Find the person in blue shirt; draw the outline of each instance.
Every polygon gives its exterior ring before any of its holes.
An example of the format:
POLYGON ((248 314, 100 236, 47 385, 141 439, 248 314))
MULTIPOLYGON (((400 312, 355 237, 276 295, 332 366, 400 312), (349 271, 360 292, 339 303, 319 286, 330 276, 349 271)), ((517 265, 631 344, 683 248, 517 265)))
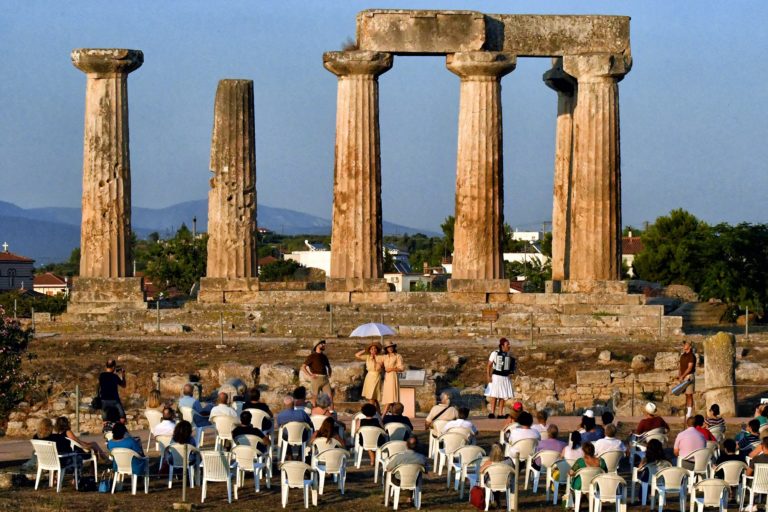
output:
POLYGON ((182 395, 178 402, 179 408, 184 407, 188 407, 198 414, 194 415, 195 427, 201 427, 211 425, 211 424, 207 417, 210 413, 211 407, 203 407, 199 401, 193 397, 193 386, 188 383, 183 386, 182 395))
MULTIPOLYGON (((144 454, 141 443, 137 438, 127 435, 127 428, 121 423, 117 423, 112 430, 113 438, 107 442, 107 447, 110 452, 115 448, 126 448, 136 451, 141 458, 132 458, 132 472, 136 475, 144 475, 147 470, 147 459, 143 458, 144 454)), ((117 465, 113 461, 113 470, 117 470, 117 465)))

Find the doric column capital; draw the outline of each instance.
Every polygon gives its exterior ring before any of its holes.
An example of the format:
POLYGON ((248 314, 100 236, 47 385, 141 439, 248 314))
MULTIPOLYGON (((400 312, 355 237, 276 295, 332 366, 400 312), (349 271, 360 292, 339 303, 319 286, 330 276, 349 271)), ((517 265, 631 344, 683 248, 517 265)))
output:
POLYGON ((139 50, 123 49, 97 49, 82 48, 71 51, 71 57, 73 65, 82 71, 90 75, 96 75, 100 78, 114 77, 121 75, 125 75, 139 68, 143 63, 144 59, 143 52, 139 50))
POLYGON ((516 66, 516 55, 502 52, 498 52, 479 51, 477 52, 460 52, 446 55, 446 67, 452 72, 462 78, 462 80, 481 80, 486 79, 497 80, 514 70, 516 66))
POLYGON ((542 78, 546 85, 557 92, 572 96, 576 87, 576 79, 572 76, 566 73, 563 69, 563 57, 556 57, 552 59, 552 68, 543 74, 542 78))
POLYGON ((326 69, 340 77, 352 75, 360 75, 376 77, 391 69, 393 61, 392 55, 387 53, 368 51, 339 51, 335 52, 327 52, 323 54, 323 64, 326 69))
POLYGON ((613 81, 618 82, 630 71, 632 64, 632 60, 630 55, 620 54, 591 54, 587 55, 567 55, 563 57, 563 71, 569 75, 573 76, 581 83, 613 81))

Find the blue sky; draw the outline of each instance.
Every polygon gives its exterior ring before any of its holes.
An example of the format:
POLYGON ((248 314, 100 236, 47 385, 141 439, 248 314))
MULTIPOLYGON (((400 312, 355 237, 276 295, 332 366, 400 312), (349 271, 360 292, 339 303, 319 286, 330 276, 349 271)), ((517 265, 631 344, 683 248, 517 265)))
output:
MULTIPOLYGON (((336 77, 322 67, 322 52, 340 49, 346 39, 354 37, 356 12, 369 8, 470 9, 489 13, 616 14, 631 16, 631 39, 634 67, 620 85, 623 203, 623 223, 638 226, 681 206, 707 222, 768 222, 766 155, 768 92, 765 59, 768 5, 764 2, 662 1, 563 2, 527 1, 422 2, 296 1, 108 1, 0 0, 0 47, 4 53, 0 84, 0 199, 25 207, 80 205, 85 75, 71 65, 69 51, 79 47, 119 47, 143 49, 146 63, 129 77, 130 124, 133 202, 138 206, 159 207, 207 196, 213 103, 217 82, 224 78, 247 78, 255 81, 258 198, 267 205, 293 209, 331 218, 336 77)), ((384 218, 392 222, 437 230, 442 218, 453 213, 459 78, 447 71, 443 57, 396 57, 393 69, 380 78, 384 218)), ((514 227, 532 230, 551 218, 556 95, 540 81, 548 59, 519 59, 517 69, 503 79, 505 194, 505 219, 514 227)))

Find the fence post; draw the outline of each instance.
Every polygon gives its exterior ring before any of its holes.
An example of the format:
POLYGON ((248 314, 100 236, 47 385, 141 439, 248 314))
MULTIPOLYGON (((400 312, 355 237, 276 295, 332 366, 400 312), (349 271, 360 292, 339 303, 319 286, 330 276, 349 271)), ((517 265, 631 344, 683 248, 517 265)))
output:
POLYGON ((34 334, 35 328, 35 317, 34 315, 35 311, 33 307, 32 306, 31 310, 32 330, 34 334))
POLYGON ((745 340, 749 340, 749 309, 750 308, 746 307, 745 322, 745 340))
POLYGON ((223 316, 223 311, 220 311, 220 344, 223 345, 224 343, 224 335, 223 316))
POLYGON ((80 432, 80 391, 79 384, 76 384, 75 395, 76 401, 76 405, 75 410, 76 408, 75 421, 75 431, 79 436, 80 432))

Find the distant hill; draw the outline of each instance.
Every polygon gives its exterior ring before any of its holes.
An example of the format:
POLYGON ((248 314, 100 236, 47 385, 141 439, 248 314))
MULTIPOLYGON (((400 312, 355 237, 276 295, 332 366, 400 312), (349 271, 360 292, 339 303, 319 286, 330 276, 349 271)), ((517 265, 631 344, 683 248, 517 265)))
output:
MULTIPOLYGON (((8 202, 0 201, 0 243, 8 242, 10 251, 36 260, 36 266, 68 259, 72 250, 80 245, 81 208, 63 207, 50 207, 25 209, 8 202)), ((197 230, 203 232, 207 230, 207 200, 195 200, 157 209, 134 207, 132 213, 132 228, 141 239, 156 230, 163 236, 173 234, 184 222, 191 230, 193 217, 197 217, 197 230)), ((323 235, 330 234, 331 220, 301 212, 258 204, 258 226, 289 235, 308 234, 323 235)), ((384 234, 422 233, 429 236, 439 236, 436 232, 391 223, 383 221, 384 234)))

